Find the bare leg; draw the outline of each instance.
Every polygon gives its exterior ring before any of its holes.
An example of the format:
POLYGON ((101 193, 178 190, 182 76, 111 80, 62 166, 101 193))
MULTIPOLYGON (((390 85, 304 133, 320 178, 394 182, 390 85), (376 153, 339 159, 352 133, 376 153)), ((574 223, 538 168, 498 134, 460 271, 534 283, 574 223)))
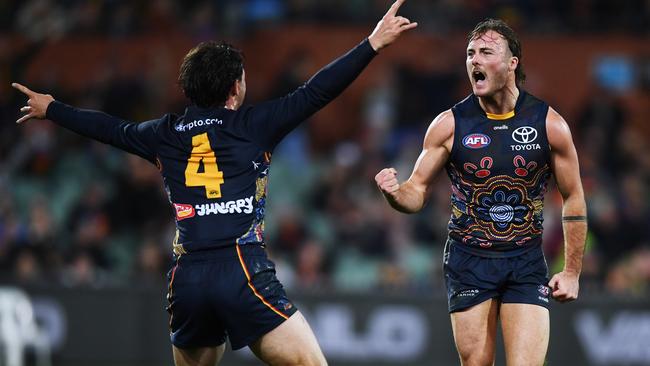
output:
POLYGON ((263 336, 250 346, 255 355, 268 365, 299 366, 320 366, 327 365, 325 358, 309 325, 300 312, 297 312, 276 328, 263 336))
POLYGON ((548 347, 550 327, 549 313, 547 308, 530 304, 505 303, 501 305, 500 315, 505 347, 507 366, 517 366, 521 365, 532 366, 543 365, 548 347))
POLYGON ((495 356, 496 330, 499 303, 496 299, 491 299, 465 310, 451 313, 451 321, 456 345, 462 366, 480 366, 493 365, 495 356))
POLYGON ((208 347, 188 349, 183 349, 173 346, 173 353, 174 361, 176 366, 214 366, 218 364, 224 354, 225 348, 225 343, 216 347, 208 347))

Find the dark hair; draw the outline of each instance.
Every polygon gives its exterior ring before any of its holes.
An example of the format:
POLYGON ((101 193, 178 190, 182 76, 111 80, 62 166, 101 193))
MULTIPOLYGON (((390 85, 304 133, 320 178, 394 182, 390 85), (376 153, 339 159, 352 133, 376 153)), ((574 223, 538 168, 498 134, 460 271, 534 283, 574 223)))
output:
POLYGON ((522 51, 521 44, 516 33, 504 21, 497 19, 489 18, 477 24, 473 31, 468 35, 468 42, 478 38, 491 30, 496 32, 505 38, 512 54, 519 59, 517 67, 515 70, 516 84, 521 84, 525 82, 526 76, 523 68, 522 57, 522 51))
POLYGON ((209 41, 201 43, 189 51, 183 60, 179 74, 178 81, 185 95, 193 103, 202 108, 224 105, 236 80, 241 80, 243 72, 243 55, 241 51, 228 44, 209 41))

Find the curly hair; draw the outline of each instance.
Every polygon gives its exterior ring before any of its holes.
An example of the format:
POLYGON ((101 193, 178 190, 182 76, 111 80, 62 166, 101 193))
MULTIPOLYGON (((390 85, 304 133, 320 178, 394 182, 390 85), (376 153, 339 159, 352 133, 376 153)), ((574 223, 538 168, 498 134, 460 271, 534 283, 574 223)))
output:
POLYGON ((517 35, 512 28, 509 27, 503 20, 489 18, 477 24, 473 31, 470 32, 468 36, 468 41, 475 40, 491 30, 496 32, 505 38, 512 54, 519 59, 517 67, 515 70, 516 83, 519 85, 525 83, 526 75, 524 71, 522 60, 522 47, 517 35))
POLYGON ((243 55, 241 51, 226 43, 220 43, 213 41, 201 43, 189 51, 181 64, 178 81, 186 97, 193 103, 202 108, 222 106, 224 105, 236 80, 241 80, 243 73, 243 55))

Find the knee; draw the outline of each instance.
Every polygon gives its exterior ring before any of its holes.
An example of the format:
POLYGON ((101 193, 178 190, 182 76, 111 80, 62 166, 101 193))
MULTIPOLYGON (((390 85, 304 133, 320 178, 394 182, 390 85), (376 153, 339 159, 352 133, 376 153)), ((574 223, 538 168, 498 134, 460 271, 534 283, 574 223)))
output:
POLYGON ((494 363, 494 356, 490 354, 478 353, 468 353, 466 354, 460 354, 460 360, 462 366, 492 366, 494 363))
POLYGON ((270 362, 271 365, 284 366, 327 366, 327 362, 322 354, 317 353, 305 352, 296 352, 291 359, 284 359, 277 362, 270 362))
POLYGON ((292 365, 299 366, 327 366, 327 363, 325 359, 322 355, 321 355, 313 353, 309 354, 305 354, 301 355, 300 356, 296 363, 292 365))
POLYGON ((327 363, 325 359, 322 355, 312 354, 302 358, 296 365, 297 366, 327 366, 327 363))

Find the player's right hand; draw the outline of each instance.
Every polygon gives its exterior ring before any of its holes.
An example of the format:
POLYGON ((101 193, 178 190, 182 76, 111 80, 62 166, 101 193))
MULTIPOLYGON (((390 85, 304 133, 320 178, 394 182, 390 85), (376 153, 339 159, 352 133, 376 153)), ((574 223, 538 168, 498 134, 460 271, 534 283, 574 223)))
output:
POLYGON ((385 168, 378 173, 375 178, 376 183, 381 192, 385 195, 392 196, 399 190, 399 184, 397 178, 397 171, 393 168, 385 168))
POLYGON ((26 105, 19 110, 25 114, 16 121, 18 124, 23 122, 32 118, 42 119, 46 118, 46 112, 49 105, 54 99, 51 95, 36 93, 20 83, 12 83, 11 86, 24 93, 28 98, 26 105))
POLYGON ((396 0, 378 23, 372 34, 368 37, 370 44, 376 52, 394 42, 402 33, 414 28, 419 24, 401 16, 397 16, 397 12, 405 0, 396 0))

